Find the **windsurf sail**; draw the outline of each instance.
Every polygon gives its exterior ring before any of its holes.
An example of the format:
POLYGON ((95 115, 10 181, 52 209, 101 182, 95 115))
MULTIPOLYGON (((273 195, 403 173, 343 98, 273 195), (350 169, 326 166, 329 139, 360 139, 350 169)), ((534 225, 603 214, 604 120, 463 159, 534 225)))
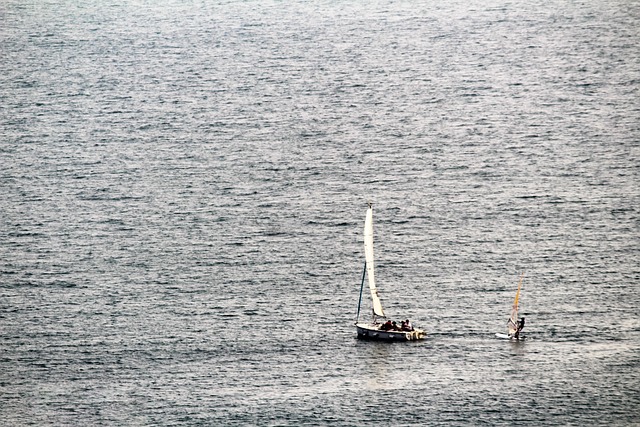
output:
POLYGON ((510 320, 509 318, 508 323, 508 333, 510 336, 516 334, 518 327, 518 312, 519 296, 524 275, 523 272, 519 281, 517 290, 516 294, 512 308, 510 320))
POLYGON ((364 240, 366 264, 366 269, 370 291, 371 293, 373 308, 373 312, 375 316, 386 317, 384 313, 375 283, 374 264, 373 235, 373 226, 372 207, 369 205, 366 216, 364 231, 364 240))

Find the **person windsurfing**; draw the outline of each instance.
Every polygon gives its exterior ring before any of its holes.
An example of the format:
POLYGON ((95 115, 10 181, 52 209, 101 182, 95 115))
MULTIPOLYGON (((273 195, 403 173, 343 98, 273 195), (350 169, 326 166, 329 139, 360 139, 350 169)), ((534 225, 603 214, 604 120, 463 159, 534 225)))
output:
POLYGON ((514 338, 519 339, 519 336, 522 329, 524 328, 525 324, 525 318, 523 317, 521 317, 517 325, 517 329, 514 335, 514 338))

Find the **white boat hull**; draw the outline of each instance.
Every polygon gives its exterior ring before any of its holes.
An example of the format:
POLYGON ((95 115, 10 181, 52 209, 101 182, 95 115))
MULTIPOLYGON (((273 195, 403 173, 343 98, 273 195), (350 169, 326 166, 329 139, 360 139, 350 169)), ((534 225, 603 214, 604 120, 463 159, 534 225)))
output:
POLYGON ((424 339, 426 334, 423 330, 415 329, 412 331, 389 331, 379 330, 380 325, 364 324, 360 323, 356 324, 357 332, 357 337, 360 339, 365 339, 385 341, 414 341, 424 339))

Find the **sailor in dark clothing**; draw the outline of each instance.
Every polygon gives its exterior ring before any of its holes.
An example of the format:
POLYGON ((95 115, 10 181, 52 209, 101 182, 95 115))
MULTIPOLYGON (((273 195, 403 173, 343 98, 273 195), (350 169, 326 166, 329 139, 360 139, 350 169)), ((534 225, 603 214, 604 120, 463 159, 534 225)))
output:
POLYGON ((525 318, 523 317, 521 317, 517 325, 517 329, 514 335, 515 338, 518 339, 521 331, 524 328, 525 324, 525 318))

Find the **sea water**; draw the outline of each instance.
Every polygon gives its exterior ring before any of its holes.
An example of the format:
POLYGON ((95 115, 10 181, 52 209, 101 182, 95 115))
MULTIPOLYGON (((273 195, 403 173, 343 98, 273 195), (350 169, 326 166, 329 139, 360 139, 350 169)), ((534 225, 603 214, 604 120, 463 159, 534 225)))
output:
MULTIPOLYGON (((639 218, 640 59, 638 2, 612 1, 207 1, 4 1, 0 9, 0 425, 270 425, 274 426, 571 425, 636 425, 640 423, 639 218), (364 263, 363 227, 367 203, 373 203, 377 283, 385 312, 396 321, 407 318, 429 333, 425 341, 403 344, 357 341, 354 324, 364 263), (495 339, 496 332, 504 332, 521 272, 525 272, 519 313, 527 318, 523 343, 495 339)), ((365 291, 362 317, 370 318, 370 304, 365 291)))

